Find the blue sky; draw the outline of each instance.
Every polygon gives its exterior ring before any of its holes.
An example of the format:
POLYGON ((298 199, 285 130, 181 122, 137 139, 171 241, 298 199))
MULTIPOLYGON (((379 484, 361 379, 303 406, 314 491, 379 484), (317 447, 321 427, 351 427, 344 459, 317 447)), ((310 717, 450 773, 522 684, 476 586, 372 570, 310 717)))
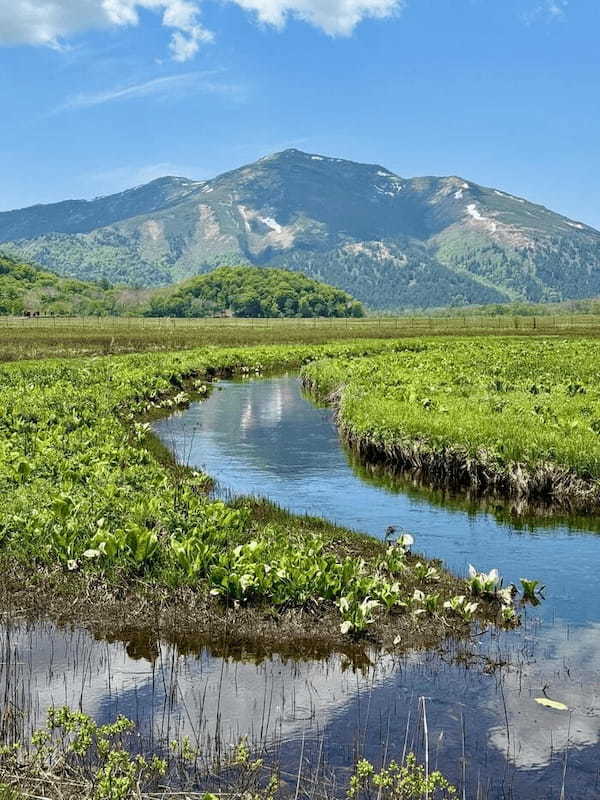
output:
POLYGON ((117 191, 167 173, 202 179, 287 147, 382 164, 403 176, 455 174, 523 196, 600 228, 600 3, 596 0, 273 0, 202 1, 175 0, 0 0, 0 92, 2 104, 0 209, 7 209, 72 197, 90 197, 117 191))

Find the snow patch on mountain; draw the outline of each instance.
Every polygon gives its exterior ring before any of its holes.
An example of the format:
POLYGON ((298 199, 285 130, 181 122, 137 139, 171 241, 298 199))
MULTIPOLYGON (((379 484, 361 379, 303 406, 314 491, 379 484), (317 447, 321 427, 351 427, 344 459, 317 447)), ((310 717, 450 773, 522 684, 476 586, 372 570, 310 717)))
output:
POLYGON ((476 221, 479 222, 484 223, 489 230, 494 234, 497 230, 497 223, 493 220, 481 214, 477 207, 475 203, 467 205, 466 209, 468 214, 476 221))
POLYGON ((254 253, 259 253, 269 248, 287 249, 293 246, 297 231, 293 226, 283 226, 272 217, 267 215, 263 216, 258 212, 239 203, 237 207, 244 223, 251 249, 254 253))

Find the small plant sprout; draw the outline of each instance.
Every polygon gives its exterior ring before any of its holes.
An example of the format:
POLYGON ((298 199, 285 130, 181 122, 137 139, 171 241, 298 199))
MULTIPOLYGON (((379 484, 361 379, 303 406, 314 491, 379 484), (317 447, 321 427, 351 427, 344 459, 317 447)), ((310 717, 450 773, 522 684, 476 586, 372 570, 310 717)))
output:
POLYGON ((495 594, 500 585, 502 580, 497 569, 493 569, 488 573, 482 572, 478 572, 474 566, 470 564, 468 570, 468 583, 472 594, 476 596, 482 596, 495 594))
POLYGON ((413 571, 417 579, 421 581, 439 581, 439 572, 434 568, 420 562, 418 562, 413 566, 413 571))
POLYGON ((414 545, 414 538, 411 534, 407 533, 402 533, 397 540, 397 544, 407 552, 410 552, 411 547, 414 545))
POLYGON ((511 584, 507 587, 500 589, 496 590, 496 596, 504 606, 512 606, 514 596, 516 592, 515 586, 511 584))
POLYGON ((479 604, 475 602, 471 602, 467 601, 464 595, 457 595, 444 602, 444 608, 453 612, 459 616, 465 621, 471 621, 473 618, 479 604))
POLYGON ((400 587, 398 581, 391 584, 387 582, 383 584, 378 592, 378 598, 388 611, 392 609, 395 606, 399 604, 400 598, 400 587))
POLYGON ((501 608, 501 618, 503 623, 508 624, 515 624, 518 620, 518 616, 513 606, 509 606, 503 605, 501 608))
POLYGON ((532 580, 524 578, 519 579, 523 589, 523 600, 534 603, 539 602, 538 597, 542 594, 544 587, 540 586, 540 582, 537 580, 532 580))
POLYGON ((396 575, 403 571, 406 567, 406 563, 405 559, 406 551, 401 547, 396 544, 392 544, 386 549, 386 553, 381 565, 392 575, 396 575))
POLYGON ((428 798, 438 800, 453 800, 458 797, 457 789, 449 783, 439 771, 430 772, 427 763, 424 767, 418 763, 414 753, 409 753, 401 764, 392 760, 381 772, 377 772, 372 764, 364 759, 357 762, 346 793, 347 800, 356 800, 378 796, 395 800, 416 800, 422 798, 428 798))
POLYGON ((376 600, 371 599, 367 597, 360 602, 355 596, 348 595, 341 598, 337 604, 343 619, 340 629, 342 634, 348 634, 359 635, 365 632, 369 625, 373 624, 374 620, 373 612, 380 607, 380 603, 376 600))
POLYGON ((439 594, 427 594, 420 590, 415 588, 410 602, 413 607, 418 606, 413 610, 413 614, 418 615, 427 613, 430 614, 434 614, 441 610, 443 604, 439 594))
POLYGON ((433 594, 426 594, 424 600, 424 605, 426 612, 430 614, 434 614, 438 612, 442 607, 442 603, 440 595, 431 593, 433 594))

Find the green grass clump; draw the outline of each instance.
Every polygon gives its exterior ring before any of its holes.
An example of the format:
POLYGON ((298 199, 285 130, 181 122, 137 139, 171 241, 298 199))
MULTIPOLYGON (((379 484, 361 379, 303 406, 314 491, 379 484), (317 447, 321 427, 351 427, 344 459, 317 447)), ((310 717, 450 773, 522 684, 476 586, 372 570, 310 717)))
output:
POLYGON ((600 345, 590 340, 479 338, 454 340, 420 340, 420 348, 354 360, 336 360, 311 364, 302 371, 305 385, 324 397, 331 396, 337 406, 339 423, 348 441, 363 455, 420 472, 434 481, 494 490, 504 494, 547 498, 589 509, 600 503, 600 345))

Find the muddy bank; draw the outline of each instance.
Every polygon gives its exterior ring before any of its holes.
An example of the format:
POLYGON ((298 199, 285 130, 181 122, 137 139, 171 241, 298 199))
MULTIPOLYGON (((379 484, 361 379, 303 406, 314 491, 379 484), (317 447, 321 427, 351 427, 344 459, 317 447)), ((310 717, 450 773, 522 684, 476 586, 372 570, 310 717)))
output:
MULTIPOLYGON (((364 635, 353 638, 341 633, 339 610, 334 603, 316 597, 302 607, 276 608, 266 603, 255 604, 229 603, 211 595, 206 587, 170 587, 143 576, 136 578, 127 573, 108 576, 41 566, 33 569, 27 565, 5 560, 0 566, 3 576, 0 592, 0 611, 4 618, 47 619, 62 625, 80 625, 103 637, 175 640, 184 637, 200 637, 205 644, 220 648, 250 648, 254 652, 288 651, 310 657, 336 652, 349 653, 375 645, 397 652, 437 647, 450 637, 468 638, 473 626, 448 613, 414 614, 404 609, 378 613, 364 635)), ((250 507, 255 525, 283 525, 305 537, 324 536, 327 551, 343 558, 363 559, 372 568, 386 552, 386 544, 372 537, 354 532, 316 518, 295 516, 266 501, 239 498, 234 505, 250 507)), ((399 583, 407 596, 426 584, 412 573, 412 568, 419 563, 435 570, 437 577, 429 582, 430 589, 445 598, 468 593, 466 581, 443 569, 439 561, 408 552, 406 559, 406 573, 399 583)), ((501 604, 494 599, 480 602, 479 623, 497 622, 501 604)))

